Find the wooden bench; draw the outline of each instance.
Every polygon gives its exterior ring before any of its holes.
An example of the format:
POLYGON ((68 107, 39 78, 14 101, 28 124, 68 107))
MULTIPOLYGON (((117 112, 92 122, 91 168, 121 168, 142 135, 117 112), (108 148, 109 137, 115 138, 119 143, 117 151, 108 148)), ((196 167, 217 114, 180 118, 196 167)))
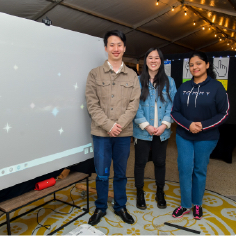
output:
POLYGON ((5 224, 7 224, 7 227, 8 235, 12 235, 11 234, 10 222, 15 220, 16 219, 45 205, 52 201, 59 201, 72 206, 80 209, 84 211, 83 213, 77 216, 71 220, 67 223, 61 226, 52 232, 48 234, 53 234, 60 230, 71 223, 76 220, 80 217, 89 212, 89 200, 88 183, 88 179, 89 175, 83 173, 75 172, 70 174, 64 179, 58 180, 57 180, 55 185, 46 189, 38 191, 33 190, 31 191, 14 198, 5 201, 0 203, 0 210, 3 211, 6 215, 6 222, 0 224, 0 227, 5 224), (82 208, 76 205, 62 201, 63 200, 56 199, 56 195, 55 193, 69 186, 81 181, 86 179, 87 191, 87 208, 82 208), (54 194, 54 198, 51 200, 26 212, 22 214, 11 219, 10 218, 10 213, 18 209, 28 205, 51 194, 54 194))

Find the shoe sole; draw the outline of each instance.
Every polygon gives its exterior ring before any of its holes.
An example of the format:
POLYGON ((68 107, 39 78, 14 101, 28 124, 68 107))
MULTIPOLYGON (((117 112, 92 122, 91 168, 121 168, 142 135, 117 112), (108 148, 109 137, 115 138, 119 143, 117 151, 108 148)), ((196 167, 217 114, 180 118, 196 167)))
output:
POLYGON ((89 222, 88 223, 88 224, 93 226, 98 224, 101 220, 103 216, 104 217, 106 215, 106 211, 101 217, 99 220, 99 221, 96 222, 92 224, 89 222))
POLYGON ((199 220, 203 219, 201 218, 203 217, 196 217, 198 216, 194 217, 194 219, 199 220))
POLYGON ((184 216, 186 214, 190 213, 190 211, 187 211, 182 214, 183 215, 178 216, 178 217, 173 214, 172 217, 176 218, 180 218, 184 216))
POLYGON ((166 206, 162 206, 158 204, 158 200, 156 196, 155 199, 157 202, 157 207, 160 209, 164 209, 168 206, 164 205, 166 206))
POLYGON ((166 206, 161 206, 157 204, 157 207, 160 209, 164 209, 168 206, 164 205, 166 206))
POLYGON ((143 210, 147 209, 147 205, 146 207, 141 207, 136 204, 136 207, 139 209, 143 210))

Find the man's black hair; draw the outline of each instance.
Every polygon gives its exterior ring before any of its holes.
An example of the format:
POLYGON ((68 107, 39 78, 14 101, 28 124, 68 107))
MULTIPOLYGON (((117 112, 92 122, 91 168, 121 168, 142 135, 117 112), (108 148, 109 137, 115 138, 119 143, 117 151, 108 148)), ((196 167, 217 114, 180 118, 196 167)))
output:
POLYGON ((125 47, 126 45, 126 37, 124 33, 118 30, 111 30, 113 31, 109 31, 105 34, 104 39, 104 45, 107 46, 107 42, 109 37, 111 36, 115 36, 119 37, 123 42, 125 47))

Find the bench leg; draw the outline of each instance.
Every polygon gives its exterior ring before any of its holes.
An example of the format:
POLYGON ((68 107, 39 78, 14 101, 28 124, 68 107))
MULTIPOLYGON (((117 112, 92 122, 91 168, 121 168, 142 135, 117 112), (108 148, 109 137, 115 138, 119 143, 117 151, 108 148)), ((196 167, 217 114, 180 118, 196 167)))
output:
POLYGON ((6 213, 6 217, 7 229, 8 235, 11 235, 10 220, 10 218, 9 213, 6 213))
POLYGON ((89 188, 88 177, 86 178, 87 192, 87 212, 89 212, 89 188))

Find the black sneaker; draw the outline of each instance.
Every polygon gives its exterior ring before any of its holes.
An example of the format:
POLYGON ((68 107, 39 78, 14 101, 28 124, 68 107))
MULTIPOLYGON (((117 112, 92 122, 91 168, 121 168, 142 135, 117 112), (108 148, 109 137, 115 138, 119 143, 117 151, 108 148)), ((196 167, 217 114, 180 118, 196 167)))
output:
POLYGON ((184 214, 186 214, 190 213, 190 209, 184 208, 180 206, 180 207, 177 208, 173 211, 172 216, 175 218, 179 218, 183 217, 184 214))
POLYGON ((194 219, 200 220, 202 217, 203 216, 202 207, 198 205, 195 205, 193 209, 193 213, 194 219))

